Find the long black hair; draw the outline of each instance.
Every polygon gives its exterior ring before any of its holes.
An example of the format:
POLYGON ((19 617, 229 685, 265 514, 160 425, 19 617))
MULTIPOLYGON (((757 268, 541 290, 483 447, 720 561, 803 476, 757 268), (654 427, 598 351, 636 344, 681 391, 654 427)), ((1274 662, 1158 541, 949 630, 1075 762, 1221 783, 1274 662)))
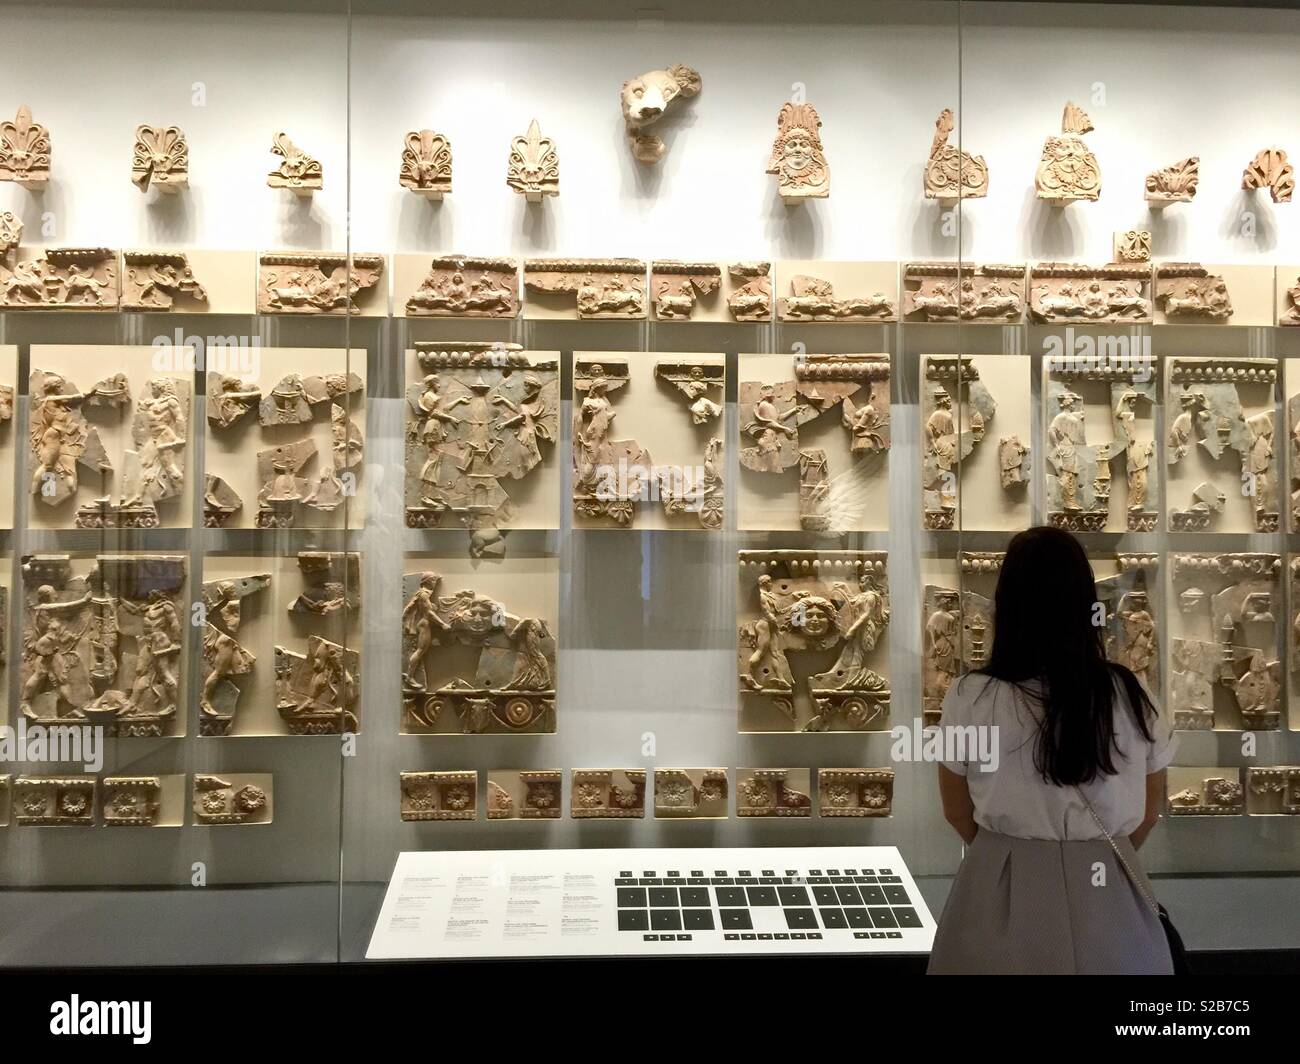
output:
POLYGON ((1127 706, 1139 730, 1150 742, 1155 708, 1133 672, 1122 665, 1106 661, 1103 619, 1090 563, 1080 543, 1066 531, 1042 525, 1016 534, 1008 545, 995 592, 994 636, 990 660, 981 673, 1017 686, 1029 701, 1039 704, 1041 725, 1035 751, 1035 765, 1045 781, 1058 785, 1078 785, 1116 772, 1113 755, 1119 748, 1115 734, 1116 679, 1127 696, 1127 706), (1041 688, 1025 689, 1033 681, 1041 681, 1041 688))

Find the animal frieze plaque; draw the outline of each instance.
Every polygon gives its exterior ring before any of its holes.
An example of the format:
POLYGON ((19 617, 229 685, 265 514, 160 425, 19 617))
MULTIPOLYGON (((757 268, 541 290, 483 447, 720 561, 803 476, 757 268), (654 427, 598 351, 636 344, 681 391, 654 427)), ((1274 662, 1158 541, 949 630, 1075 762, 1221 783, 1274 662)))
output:
POLYGON ((552 138, 542 136, 537 119, 533 119, 526 133, 513 139, 509 155, 506 181, 507 185, 531 203, 539 203, 547 196, 559 195, 558 151, 552 138))
POLYGON ((205 310, 208 299, 206 290, 196 277, 185 253, 177 251, 124 251, 122 255, 123 264, 122 285, 120 305, 122 310, 137 311, 174 311, 180 309, 189 312, 205 310))
POLYGON ((403 579, 403 703, 407 725, 418 731, 458 731, 464 734, 553 732, 555 728, 555 695, 556 641, 545 618, 512 614, 506 604, 471 589, 442 593, 442 576, 434 570, 407 574, 403 579))
POLYGON ((166 193, 176 193, 188 186, 188 146, 183 132, 176 126, 160 127, 141 125, 135 131, 131 177, 132 182, 144 193, 152 186, 166 193))
POLYGON ((0 180, 16 182, 28 190, 41 191, 49 181, 51 166, 51 140, 47 128, 33 121, 30 107, 22 105, 13 121, 0 122, 0 180))
POLYGON ((817 777, 818 817, 888 817, 893 813, 894 770, 886 768, 819 768, 817 777))
POLYGON ((1273 394, 1277 378, 1277 363, 1275 359, 1172 358, 1165 364, 1168 377, 1166 464, 1190 469, 1183 477, 1185 483, 1196 484, 1189 497, 1173 497, 1169 523, 1172 531, 1207 531, 1220 521, 1215 517, 1226 512, 1229 493, 1247 500, 1253 515, 1254 532, 1271 532, 1279 529, 1279 498, 1273 394), (1236 470, 1222 461, 1237 455, 1236 470))
POLYGON ((406 302, 406 316, 417 317, 514 318, 519 314, 518 261, 510 258, 486 258, 454 255, 432 259, 429 272, 406 302))
POLYGON ((614 819, 645 818, 646 769, 578 769, 574 768, 571 773, 570 817, 574 819, 614 819))
POLYGON ((791 294, 777 299, 777 320, 784 322, 889 322, 897 321, 897 303, 882 291, 863 295, 837 296, 834 284, 826 279, 805 275, 796 275, 791 278, 791 294))
POLYGON ((368 304, 379 300, 381 294, 376 287, 383 273, 384 256, 377 254, 337 254, 313 253, 266 253, 259 256, 256 308, 258 314, 354 315, 363 313, 358 296, 368 304))
POLYGON ((1131 360, 1075 360, 1067 358, 1048 362, 1044 414, 1048 524, 1072 531, 1105 531, 1110 523, 1111 498, 1115 491, 1112 465, 1123 457, 1125 476, 1124 527, 1129 531, 1154 531, 1159 517, 1152 503, 1158 492, 1158 463, 1154 463, 1154 411, 1157 400, 1157 381, 1150 367, 1131 360), (1089 440, 1090 410, 1095 423, 1105 417, 1109 422, 1108 440, 1089 440))
POLYGON ((1096 157, 1083 141, 1083 134, 1093 131, 1094 127, 1087 113, 1071 102, 1065 106, 1061 123, 1061 134, 1046 137, 1036 175, 1037 197, 1060 205, 1082 200, 1094 201, 1099 198, 1101 189, 1101 174, 1096 157))
POLYGON ((983 156, 974 155, 949 143, 949 137, 955 127, 953 112, 945 108, 936 120, 933 140, 923 177, 925 198, 938 200, 944 204, 953 203, 963 198, 982 198, 988 195, 989 173, 983 156))
POLYGON ((1155 266, 1155 302, 1169 322, 1177 322, 1225 324, 1231 322, 1233 307, 1226 282, 1222 276, 1213 274, 1199 263, 1162 263, 1155 266))
POLYGON ((1151 172, 1145 179, 1145 193, 1147 204, 1155 210, 1172 203, 1189 202, 1195 197, 1199 181, 1199 157, 1192 156, 1151 172))
POLYGON ((726 819, 729 811, 729 778, 726 768, 689 769, 673 768, 655 768, 653 774, 654 814, 656 818, 679 819, 726 819))
POLYGON ((1148 263, 1136 262, 1092 266, 1064 263, 1039 263, 1031 266, 1029 277, 1031 317, 1036 323, 1115 324, 1149 324, 1152 319, 1152 266, 1148 263))
POLYGON ((478 775, 476 771, 400 772, 400 805, 401 819, 405 821, 471 821, 477 818, 477 791, 478 775))
POLYGON ((742 600, 738 629, 738 661, 740 678, 742 731, 842 731, 884 727, 889 717, 890 683, 882 673, 887 657, 884 640, 891 613, 884 551, 739 551, 742 600))
POLYGON ((184 640, 181 618, 187 561, 184 555, 104 554, 85 560, 62 554, 29 555, 23 558, 24 646, 20 682, 20 712, 32 723, 104 726, 107 734, 122 736, 160 736, 173 733, 177 719, 184 640))
POLYGON ((419 375, 406 389, 406 525, 415 528, 458 526, 473 530, 494 529, 511 523, 517 509, 505 484, 530 477, 554 450, 559 438, 559 360, 530 356, 514 344, 429 342, 414 345, 419 375))
POLYGON ((10 215, 4 228, 13 239, 0 239, 0 310, 48 310, 115 311, 119 304, 118 252, 105 248, 63 248, 47 249, 37 257, 24 257, 17 245, 17 237, 21 235, 21 228, 10 215))
POLYGON ((828 198, 830 186, 830 173, 820 136, 821 118, 812 104, 787 102, 778 114, 778 128, 766 171, 777 178, 779 195, 787 206, 798 204, 809 198, 828 198))
POLYGON ((1293 165, 1287 160, 1287 153, 1280 148, 1272 147, 1260 151, 1244 169, 1241 189, 1248 190, 1267 188, 1274 203, 1287 203, 1291 201, 1295 186, 1295 173, 1293 165))
POLYGON ((773 312, 773 291, 771 262, 750 262, 729 263, 728 272, 735 287, 728 297, 728 308, 735 321, 771 321, 773 312))
POLYGON ((742 768, 737 770, 736 812, 739 817, 787 817, 806 818, 812 815, 810 772, 806 769, 762 768, 750 769, 742 768))
POLYGON ((648 165, 656 163, 663 157, 666 147, 662 138, 647 129, 655 124, 679 101, 698 95, 702 87, 701 76, 693 69, 681 64, 675 64, 666 69, 654 70, 625 81, 620 92, 621 105, 628 141, 634 156, 640 162, 648 165))
POLYGON ((687 320, 691 318, 698 300, 719 290, 722 283, 722 268, 716 263, 695 263, 665 260, 652 262, 650 270, 650 289, 654 301, 655 317, 660 320, 687 320))
POLYGON ((971 265, 952 263, 919 263, 906 265, 904 272, 904 315, 906 320, 938 322, 1017 323, 1023 321, 1025 310, 1025 265, 971 265))
POLYGON ((398 181, 402 187, 433 201, 440 200, 452 191, 452 151, 448 138, 429 129, 407 132, 404 142, 398 181))
POLYGON ((573 298, 575 311, 567 314, 582 319, 641 319, 647 316, 646 291, 646 262, 632 259, 599 259, 553 260, 531 259, 524 262, 524 282, 526 289, 544 296, 559 295, 573 298))
MULTIPOLYGON (((852 459, 884 458, 891 444, 890 383, 890 359, 884 354, 795 355, 791 381, 741 381, 737 397, 742 446, 740 466, 755 473, 781 474, 798 469, 799 523, 805 531, 834 531, 851 521, 850 506, 836 494, 833 483, 845 470, 832 470, 826 449, 801 442, 800 427, 823 415, 838 411, 838 420, 848 435, 852 459)), ((872 470, 855 469, 854 476, 872 470)))
POLYGON ((287 189, 300 197, 310 197, 314 191, 323 189, 323 169, 320 162, 296 146, 284 131, 274 134, 271 152, 281 159, 276 169, 268 173, 267 184, 270 188, 287 189))
POLYGON ((492 770, 487 773, 486 815, 488 820, 538 820, 557 819, 562 816, 562 770, 492 770))

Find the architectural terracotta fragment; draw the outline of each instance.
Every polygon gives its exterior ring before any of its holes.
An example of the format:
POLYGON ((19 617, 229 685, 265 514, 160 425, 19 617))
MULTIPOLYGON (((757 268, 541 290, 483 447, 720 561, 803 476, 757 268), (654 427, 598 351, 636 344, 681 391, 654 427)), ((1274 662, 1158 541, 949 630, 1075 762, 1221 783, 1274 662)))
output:
POLYGON ((9 211, 0 215, 0 309, 21 310, 117 310, 119 300, 117 252, 103 248, 67 248, 47 249, 38 258, 26 258, 19 249, 23 228, 21 222, 9 211))
MULTIPOLYGON (((1280 293, 1281 305, 1279 309, 1278 326, 1295 326, 1300 325, 1300 274, 1294 277, 1294 283, 1287 287, 1284 292, 1280 293)), ((1279 266, 1279 275, 1283 269, 1279 266)))
POLYGON ((940 724, 942 704, 952 683, 962 674, 986 666, 992 645, 993 631, 992 590, 1004 557, 1003 552, 983 552, 963 551, 960 556, 962 579, 960 588, 934 584, 925 585, 922 595, 922 718, 925 728, 940 724))
POLYGON ((343 315, 362 313, 357 297, 376 287, 383 273, 384 256, 376 254, 337 254, 313 253, 266 253, 259 256, 256 309, 259 314, 343 315))
POLYGON ((403 821, 428 821, 475 820, 477 816, 477 771, 445 771, 441 772, 400 772, 400 814, 403 821))
POLYGON ((1161 640, 1158 619, 1162 613, 1158 577, 1160 555, 1153 552, 1120 552, 1115 555, 1117 573, 1096 580, 1098 600, 1105 608, 1104 642, 1107 658, 1130 669, 1153 695, 1158 697, 1162 687, 1162 673, 1160 657, 1161 640))
POLYGON ((757 769, 737 769, 736 814, 741 817, 794 817, 805 818, 811 816, 811 799, 810 772, 806 769, 762 768, 757 769))
POLYGON ((728 307, 735 321, 768 321, 772 319, 773 305, 772 267, 770 262, 739 262, 728 265, 729 274, 737 286, 728 297, 728 307))
POLYGON ((488 258, 455 255, 433 258, 429 273, 405 304, 407 317, 515 318, 519 313, 518 262, 511 258, 488 258))
POLYGON ((1071 102, 1066 105, 1062 118, 1060 135, 1049 136, 1045 142, 1036 175, 1037 197, 1058 204, 1066 204, 1080 200, 1098 200, 1101 189, 1101 175, 1096 157, 1083 141, 1083 135, 1092 131, 1094 127, 1087 113, 1071 102))
POLYGON ((766 172, 778 178, 778 194, 787 206, 798 204, 808 198, 825 198, 829 197, 830 173, 820 137, 821 119, 812 104, 787 102, 778 114, 778 128, 766 172))
POLYGON ((487 819, 492 820, 534 820, 557 819, 561 817, 562 770, 494 770, 487 773, 487 819))
POLYGON ((127 776, 123 777, 105 777, 102 781, 102 793, 103 821, 106 826, 138 826, 151 827, 157 824, 161 810, 162 782, 159 776, 127 776))
POLYGON ((508 186, 532 203, 540 203, 545 196, 555 196, 559 194, 558 152, 552 139, 542 136, 537 120, 533 119, 526 134, 513 139, 509 155, 506 181, 508 186))
POLYGON ((32 191, 42 191, 49 181, 51 165, 51 140, 47 129, 33 121, 30 107, 21 105, 13 121, 0 122, 0 180, 13 181, 32 191))
POLYGON ((200 734, 206 736, 229 735, 242 691, 233 678, 248 676, 257 664, 256 656, 239 642, 238 635, 243 613, 243 599, 269 589, 271 579, 269 572, 235 579, 225 579, 203 583, 202 591, 204 624, 202 650, 204 671, 199 703, 200 734))
POLYGON ((721 267, 716 263, 695 263, 662 260, 651 262, 650 289, 654 300, 655 318, 662 320, 690 320, 699 296, 708 295, 718 290, 721 285, 721 267))
POLYGON ((938 322, 1017 323, 1023 321, 1025 309, 1025 265, 972 265, 953 263, 914 263, 904 267, 904 319, 938 322))
POLYGON ((242 500, 223 478, 206 473, 203 503, 204 526, 211 528, 223 527, 230 516, 242 508, 242 500))
POLYGON ((1199 769, 1176 766, 1169 773, 1167 783, 1167 811, 1170 816, 1196 816, 1239 815, 1245 812, 1245 798, 1240 780, 1241 770, 1234 768, 1211 768, 1199 769))
POLYGON ((938 200, 944 203, 953 203, 963 198, 983 198, 988 194, 989 172, 983 156, 976 156, 949 143, 948 139, 954 128, 954 117, 951 109, 944 109, 936 120, 933 140, 923 177, 925 198, 938 200))
POLYGON ((1145 200, 1152 209, 1159 209, 1171 203, 1190 202, 1195 196, 1199 180, 1199 157, 1192 156, 1151 172, 1145 179, 1145 200))
POLYGON ((434 201, 440 200, 452 191, 452 153, 449 140, 443 135, 427 129, 406 133, 399 174, 399 185, 421 196, 434 201))
POLYGON ((1245 769, 1247 811, 1252 815, 1300 815, 1300 766, 1277 766, 1273 767, 1249 767, 1245 769))
POLYGON ((18 826, 90 826, 95 823, 96 779, 90 776, 68 776, 21 775, 14 780, 11 804, 11 817, 18 826))
POLYGON ((123 267, 120 309, 135 311, 163 311, 204 309, 208 295, 195 275, 184 252, 123 251, 123 267))
POLYGON ((1161 263, 1155 266, 1155 300, 1167 319, 1177 322, 1229 323, 1234 312, 1225 279, 1221 276, 1212 274, 1203 266, 1197 263, 1161 263))
POLYGON ((628 140, 635 159, 644 164, 656 164, 665 153, 666 147, 662 139, 654 133, 647 132, 647 128, 658 122, 677 101, 698 95, 702 87, 700 75, 691 68, 678 63, 665 69, 650 71, 624 82, 620 93, 621 105, 628 140))
POLYGON ((653 775, 654 814, 655 818, 680 819, 726 819, 729 811, 729 778, 726 768, 687 769, 675 768, 655 768, 653 775))
POLYGON ((272 778, 270 774, 247 775, 217 775, 201 773, 194 775, 192 805, 195 822, 200 825, 250 825, 271 823, 272 818, 272 778))
POLYGON ((578 769, 571 771, 571 793, 570 816, 574 819, 611 819, 644 818, 645 809, 646 769, 578 769))
POLYGON ((1137 262, 1091 266, 1068 263, 1038 263, 1031 266, 1029 277, 1031 318, 1038 323, 1088 324, 1095 323, 1131 324, 1150 323, 1152 319, 1151 285, 1153 269, 1149 263, 1137 262))
POLYGON ((188 146, 183 132, 177 126, 161 127, 142 125, 136 128, 133 150, 131 181, 144 193, 153 185, 165 193, 176 193, 188 186, 188 146))
POLYGON ((554 293, 574 296, 576 306, 576 316, 581 319, 640 319, 646 317, 646 263, 632 259, 590 260, 555 260, 529 259, 524 263, 524 282, 527 289, 542 293, 554 293))
POLYGON ((1260 151, 1243 171, 1242 190, 1268 188, 1273 203, 1286 203, 1291 201, 1295 186, 1295 173, 1293 165, 1287 160, 1287 153, 1280 148, 1272 147, 1260 151))
POLYGON ((207 379, 207 397, 206 412, 208 420, 214 427, 229 428, 249 413, 260 408, 263 396, 260 389, 254 382, 242 380, 238 377, 209 371, 207 379))
POLYGON ((823 817, 888 817, 893 813, 894 770, 886 768, 820 768, 818 772, 818 816, 823 817))
POLYGON ((872 321, 887 322, 897 320, 897 304, 883 292, 859 296, 837 297, 831 282, 817 277, 796 274, 791 280, 791 295, 777 299, 777 320, 784 322, 863 322, 872 321))
POLYGON ((1137 262, 1141 263, 1150 262, 1152 250, 1152 236, 1150 230, 1130 229, 1115 233, 1113 244, 1113 261, 1123 263, 1137 262))
POLYGON ((310 197, 313 192, 323 188, 323 169, 320 162, 297 147, 283 131, 274 134, 271 152, 282 159, 276 169, 268 174, 267 183, 270 188, 287 189, 302 197, 310 197))

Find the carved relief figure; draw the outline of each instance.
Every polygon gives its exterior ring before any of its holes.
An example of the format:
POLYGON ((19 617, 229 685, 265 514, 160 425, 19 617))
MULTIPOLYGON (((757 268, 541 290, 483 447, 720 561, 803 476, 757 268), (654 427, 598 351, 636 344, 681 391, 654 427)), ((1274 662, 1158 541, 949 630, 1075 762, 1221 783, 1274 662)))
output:
POLYGON ((153 185, 165 192, 176 192, 188 185, 188 146, 183 133, 177 126, 161 127, 142 125, 136 128, 133 155, 131 181, 144 193, 153 185))
POLYGON ((771 321, 773 307, 772 295, 771 262, 740 262, 729 264, 728 273, 738 285, 728 298, 728 307, 735 321, 771 321))
POLYGON ((508 258, 479 258, 460 256, 433 259, 429 274, 406 302, 406 314, 413 317, 428 316, 451 316, 473 318, 514 318, 519 313, 518 262, 508 258))
POLYGON ((51 140, 47 129, 33 121, 30 107, 21 105, 13 121, 0 122, 0 180, 13 181, 30 190, 41 191, 48 182, 51 164, 51 140))
MULTIPOLYGON (((852 500, 839 490, 839 483, 831 474, 824 450, 801 447, 798 427, 838 407, 843 428, 849 433, 851 454, 856 458, 866 459, 887 454, 890 444, 889 356, 885 355, 797 355, 794 362, 794 380, 777 383, 741 381, 738 407, 742 445, 740 460, 742 467, 758 473, 783 473, 798 466, 800 470, 800 523, 805 530, 832 530, 850 523, 856 516, 852 500)), ((871 470, 866 466, 837 474, 855 479, 871 470)))
POLYGON ((1071 102, 1065 106, 1061 123, 1061 135, 1046 138, 1036 175, 1037 198, 1067 204, 1079 200, 1098 200, 1101 189, 1101 176, 1096 158, 1081 137, 1095 129, 1087 113, 1071 102))
POLYGON ((449 140, 443 135, 427 129, 406 133, 399 174, 399 182, 401 186, 427 198, 436 200, 452 191, 452 153, 449 140))
POLYGON ((79 486, 78 466, 83 467, 98 475, 112 473, 112 466, 96 429, 88 424, 81 409, 86 397, 60 375, 35 369, 32 373, 29 391, 31 399, 30 452, 30 492, 45 505, 56 506, 77 494, 79 486))
POLYGON ((280 157, 281 161, 276 168, 268 174, 267 185, 272 188, 288 189, 300 196, 310 196, 312 192, 323 188, 323 169, 321 163, 297 147, 284 132, 278 132, 273 136, 272 153, 280 157))
POLYGON ((202 594, 205 621, 202 647, 204 672, 199 704, 200 734, 209 736, 230 734, 242 689, 231 677, 249 676, 256 664, 256 656, 239 642, 237 637, 243 616, 243 599, 268 589, 272 580, 269 572, 236 579, 224 579, 203 583, 202 594))
POLYGON ((1112 263, 1098 268, 1066 263, 1037 263, 1030 268, 1030 309, 1033 320, 1042 323, 1140 323, 1152 321, 1152 307, 1150 298, 1152 270, 1148 263, 1112 263))
POLYGON ((193 304, 207 304, 207 293, 196 277, 184 252, 150 252, 124 251, 123 255, 124 271, 120 306, 124 310, 173 310, 178 299, 185 300, 187 310, 196 309, 193 304))
POLYGON ((666 148, 662 139, 655 134, 646 132, 647 128, 658 121, 677 99, 698 96, 702 86, 700 75, 688 66, 677 64, 663 70, 651 71, 624 82, 621 91, 621 104, 628 140, 635 158, 643 164, 655 164, 664 155, 666 148))
POLYGON ((829 281, 811 276, 797 275, 791 279, 791 295, 778 299, 778 320, 794 322, 803 321, 893 321, 897 319, 897 304, 882 291, 863 296, 836 297, 833 286, 829 281))
POLYGON ((1192 156, 1148 174, 1145 183, 1145 194, 1148 205, 1158 209, 1170 203, 1191 201, 1196 193, 1199 180, 1199 157, 1192 156))
POLYGON ((907 264, 904 273, 904 314, 908 320, 991 322, 1017 323, 1023 320, 1025 309, 1025 267, 1021 265, 996 265, 970 266, 951 263, 907 264))
POLYGON ((1161 690, 1160 645, 1157 623, 1157 612, 1151 588, 1158 587, 1159 554, 1122 552, 1115 555, 1117 573, 1096 580, 1098 600, 1105 608, 1104 644, 1107 658, 1124 665, 1134 672, 1151 693, 1158 696, 1161 690))
POLYGON ((644 262, 628 259, 598 260, 533 260, 524 262, 524 282, 527 289, 541 293, 561 293, 574 296, 577 314, 580 319, 611 319, 644 318, 646 314, 646 266, 644 262))
POLYGON ((513 139, 509 155, 506 181, 508 186, 531 202, 541 202, 544 196, 554 196, 559 194, 558 152, 553 141, 541 135, 537 120, 533 119, 526 134, 513 139))
POLYGON ((742 612, 739 635, 742 731, 751 715, 788 721, 784 728, 807 731, 858 730, 887 718, 890 693, 888 681, 876 668, 883 661, 880 643, 891 616, 883 552, 743 551, 739 555, 742 580, 755 588, 758 614, 742 612), (790 657, 806 651, 836 652, 833 667, 821 673, 794 672, 790 657), (770 718, 765 710, 776 710, 776 718, 770 718))
POLYGON ((263 314, 343 315, 362 313, 356 297, 375 288, 383 272, 384 256, 375 254, 336 255, 325 253, 269 253, 260 255, 257 294, 257 312, 263 314))
MULTIPOLYGON (((1277 375, 1275 359, 1171 358, 1167 363, 1169 386, 1168 409, 1180 409, 1168 430, 1167 461, 1170 466, 1180 463, 1198 446, 1216 463, 1231 451, 1237 452, 1240 466, 1239 479, 1253 508, 1255 531, 1275 531, 1279 526, 1277 471, 1271 391, 1277 375), (1267 408, 1248 417, 1240 387, 1263 384, 1268 390, 1267 408)), ((1201 531, 1210 527, 1215 512, 1224 512, 1225 491, 1208 481, 1195 489, 1189 504, 1176 505, 1170 512, 1170 528, 1175 531, 1201 531)))
POLYGON ((20 258, 19 245, 23 230, 21 222, 9 211, 0 216, 0 309, 115 310, 119 304, 117 252, 102 248, 48 248, 39 259, 20 258))
POLYGON ((721 267, 715 263, 690 263, 673 260, 651 262, 650 291, 653 297, 656 318, 663 320, 683 320, 690 319, 699 298, 717 292, 721 285, 721 267))
POLYGON ((465 734, 497 732, 550 732, 555 730, 555 640, 544 619, 511 614, 504 604, 468 589, 440 596, 441 576, 431 571, 404 576, 403 645, 403 700, 407 724, 421 730, 446 730, 449 723, 465 734), (477 651, 477 664, 472 674, 463 674, 444 662, 463 660, 463 654, 448 654, 446 648, 458 646, 477 651))
POLYGON ((182 644, 178 607, 185 582, 185 558, 174 555, 100 554, 86 569, 68 555, 30 555, 23 559, 25 618, 19 709, 30 721, 43 723, 71 721, 102 725, 118 736, 161 736, 169 730, 177 712, 182 644))
POLYGON ((778 177, 778 194, 789 205, 810 198, 828 198, 830 173, 820 137, 821 119, 812 104, 789 102, 783 105, 778 116, 778 129, 766 171, 778 177))
POLYGON ((1293 326, 1300 325, 1300 276, 1295 278, 1295 283, 1286 289, 1283 301, 1284 305, 1279 312, 1278 324, 1282 326, 1293 326))
POLYGON ((1167 318, 1180 320, 1217 322, 1228 322, 1234 310, 1223 277, 1211 274, 1198 263, 1162 263, 1155 267, 1155 299, 1167 318))
POLYGON ((417 343, 416 358, 423 377, 409 384, 406 393, 406 524, 424 529, 452 523, 471 529, 495 529, 510 522, 515 508, 502 482, 524 479, 543 462, 543 454, 557 443, 559 432, 559 366, 555 359, 535 359, 522 353, 517 344, 417 343))
POLYGON ((925 198, 948 202, 964 198, 978 198, 987 196, 989 176, 988 168, 982 156, 975 156, 949 143, 948 139, 954 128, 954 118, 951 110, 945 108, 936 120, 934 137, 923 177, 925 198))
POLYGON ((1287 153, 1280 148, 1272 147, 1259 151, 1242 173, 1242 190, 1268 188, 1273 203, 1290 203, 1295 186, 1295 173, 1293 165, 1287 160, 1287 153))

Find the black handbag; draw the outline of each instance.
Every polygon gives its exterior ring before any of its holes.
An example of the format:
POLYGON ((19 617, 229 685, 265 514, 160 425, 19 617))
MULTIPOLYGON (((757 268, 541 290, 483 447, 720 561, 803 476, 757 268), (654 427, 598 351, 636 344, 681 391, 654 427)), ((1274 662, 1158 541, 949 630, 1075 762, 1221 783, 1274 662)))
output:
POLYGON ((1158 915, 1168 943, 1175 975, 1190 975, 1191 971, 1186 949, 1180 934, 1173 923, 1168 911, 1164 905, 1157 903, 1158 915))

